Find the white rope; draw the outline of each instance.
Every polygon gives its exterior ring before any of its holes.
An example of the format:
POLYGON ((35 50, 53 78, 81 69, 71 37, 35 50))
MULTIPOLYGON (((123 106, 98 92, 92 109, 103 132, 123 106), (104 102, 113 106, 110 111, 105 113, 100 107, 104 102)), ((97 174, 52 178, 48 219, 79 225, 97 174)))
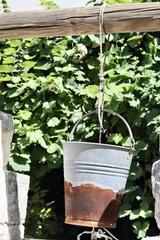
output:
POLYGON ((99 142, 101 142, 101 137, 103 130, 104 132, 103 122, 103 118, 104 102, 105 84, 104 72, 104 68, 105 60, 106 59, 103 53, 103 43, 105 31, 104 28, 104 12, 106 4, 104 4, 100 7, 99 18, 99 28, 100 46, 100 61, 99 78, 100 82, 99 87, 99 95, 96 103, 98 118, 100 126, 99 142))
POLYGON ((100 83, 99 90, 98 107, 98 117, 101 131, 102 129, 103 131, 103 112, 104 96, 104 64, 103 59, 104 61, 103 50, 103 26, 102 28, 103 20, 103 16, 105 5, 102 5, 100 9, 99 17, 99 21, 100 37, 100 70, 99 75, 100 83))

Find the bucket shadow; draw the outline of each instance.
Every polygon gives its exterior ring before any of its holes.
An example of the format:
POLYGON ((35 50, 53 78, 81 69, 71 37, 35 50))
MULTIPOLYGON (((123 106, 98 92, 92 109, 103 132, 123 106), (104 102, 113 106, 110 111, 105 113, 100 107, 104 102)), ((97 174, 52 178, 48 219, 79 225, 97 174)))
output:
POLYGON ((100 225, 104 223, 104 225, 105 223, 107 228, 116 228, 116 224, 118 217, 121 204, 122 198, 123 197, 119 198, 119 194, 117 194, 116 199, 112 200, 104 210, 104 211, 99 220, 100 225))

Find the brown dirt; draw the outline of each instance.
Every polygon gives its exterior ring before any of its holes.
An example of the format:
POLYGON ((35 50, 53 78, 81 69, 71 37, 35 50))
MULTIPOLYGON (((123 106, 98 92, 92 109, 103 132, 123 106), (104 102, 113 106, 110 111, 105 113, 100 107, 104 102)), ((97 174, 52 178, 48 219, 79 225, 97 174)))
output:
POLYGON ((80 186, 72 186, 72 183, 65 182, 65 199, 66 223, 85 226, 98 227, 104 227, 113 228, 115 227, 122 198, 123 198, 123 194, 114 192, 110 189, 102 189, 91 184, 83 184, 80 186))

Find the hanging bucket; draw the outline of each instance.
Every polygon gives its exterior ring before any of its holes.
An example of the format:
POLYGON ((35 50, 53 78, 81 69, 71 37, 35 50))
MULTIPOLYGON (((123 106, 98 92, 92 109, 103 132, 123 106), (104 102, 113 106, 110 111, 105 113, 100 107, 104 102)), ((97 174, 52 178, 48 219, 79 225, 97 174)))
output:
POLYGON ((134 141, 131 129, 126 120, 120 115, 110 110, 104 110, 104 112, 110 113, 118 117, 123 121, 127 128, 131 139, 131 146, 129 147, 116 146, 108 144, 81 142, 72 141, 74 133, 78 125, 82 120, 91 115, 97 113, 96 111, 91 112, 83 116, 81 120, 78 121, 72 130, 68 141, 64 143, 64 168, 65 202, 65 216, 66 214, 65 222, 69 224, 92 227, 100 227, 115 228, 120 206, 121 204, 129 171, 134 150, 134 141))

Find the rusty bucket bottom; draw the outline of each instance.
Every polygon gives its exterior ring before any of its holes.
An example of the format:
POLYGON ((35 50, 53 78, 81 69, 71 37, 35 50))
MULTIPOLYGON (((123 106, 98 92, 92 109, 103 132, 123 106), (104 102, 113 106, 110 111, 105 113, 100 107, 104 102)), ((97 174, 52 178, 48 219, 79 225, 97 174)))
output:
POLYGON ((111 228, 116 228, 116 224, 109 224, 108 222, 108 226, 106 223, 100 222, 89 221, 75 220, 69 220, 66 216, 65 223, 67 224, 80 226, 91 227, 97 227, 104 228, 102 227, 111 228))
POLYGON ((66 217, 65 222, 68 224, 83 226, 92 227, 100 227, 115 228, 121 203, 124 194, 115 192, 111 189, 103 189, 92 184, 83 184, 79 186, 73 186, 72 183, 65 182, 65 209, 66 217))

